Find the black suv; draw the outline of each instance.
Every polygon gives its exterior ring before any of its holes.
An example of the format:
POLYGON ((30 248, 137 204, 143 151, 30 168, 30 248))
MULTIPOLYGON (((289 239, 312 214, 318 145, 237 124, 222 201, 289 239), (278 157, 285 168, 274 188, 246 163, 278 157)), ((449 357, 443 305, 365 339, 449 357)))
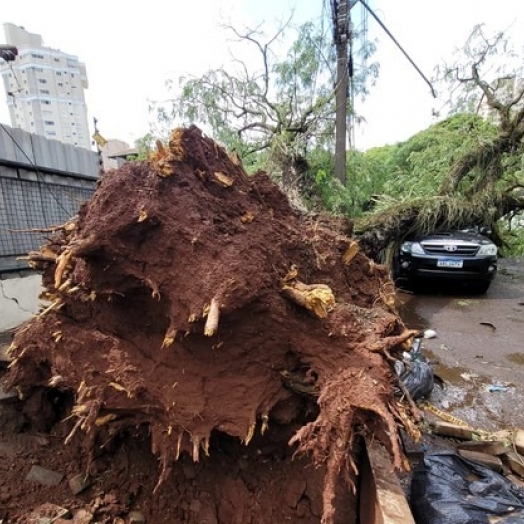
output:
POLYGON ((486 236, 491 233, 486 227, 473 227, 457 231, 438 232, 421 237, 410 238, 402 243, 394 256, 393 265, 393 277, 400 286, 430 279, 437 280, 453 280, 467 283, 474 291, 485 294, 497 272, 497 246, 486 236))

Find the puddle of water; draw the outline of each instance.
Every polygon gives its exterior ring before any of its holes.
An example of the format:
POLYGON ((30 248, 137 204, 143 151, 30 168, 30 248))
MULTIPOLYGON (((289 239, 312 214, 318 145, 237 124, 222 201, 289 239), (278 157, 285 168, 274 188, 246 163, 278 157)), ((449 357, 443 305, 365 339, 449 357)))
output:
MULTIPOLYGON (((423 353, 431 361, 436 362, 433 367, 435 375, 437 378, 434 389, 429 400, 442 410, 480 429, 491 431, 522 425, 523 416, 515 413, 513 406, 516 399, 523 399, 522 393, 518 388, 510 387, 507 391, 493 392, 488 391, 488 387, 492 382, 489 377, 477 375, 466 368, 459 366, 449 366, 439 360, 439 356, 433 351, 424 349, 423 353)), ((524 354, 518 354, 519 361, 524 365, 524 354)))
POLYGON ((469 371, 465 368, 459 367, 449 367, 439 362, 434 368, 435 374, 441 378, 445 384, 450 384, 454 385, 465 384, 467 381, 461 376, 469 371))
POLYGON ((428 327, 428 321, 420 315, 417 311, 416 303, 413 296, 403 293, 398 293, 398 311, 399 315, 408 328, 422 331, 428 327))
POLYGON ((510 353, 505 355, 506 359, 507 359, 513 363, 521 365, 524 365, 524 353, 517 352, 515 353, 510 353))

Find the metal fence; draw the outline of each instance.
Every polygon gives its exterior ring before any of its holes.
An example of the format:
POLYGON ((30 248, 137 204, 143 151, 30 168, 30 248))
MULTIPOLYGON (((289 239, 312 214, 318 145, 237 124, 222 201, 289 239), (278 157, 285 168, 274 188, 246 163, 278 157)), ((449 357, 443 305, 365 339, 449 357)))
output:
POLYGON ((45 242, 45 234, 27 231, 33 229, 43 229, 50 226, 62 224, 77 213, 81 203, 90 198, 94 190, 94 182, 88 182, 90 187, 81 187, 86 185, 86 181, 78 180, 71 177, 62 177, 66 183, 59 184, 47 182, 44 178, 37 180, 23 180, 4 177, 0 173, 0 271, 11 270, 28 267, 26 263, 16 259, 38 248, 45 242))
POLYGON ((91 197, 95 189, 99 168, 96 153, 50 140, 1 125, 0 130, 0 273, 27 268, 26 262, 18 259, 32 250, 37 250, 46 240, 46 235, 32 230, 43 229, 62 224, 78 213, 80 205, 91 197))

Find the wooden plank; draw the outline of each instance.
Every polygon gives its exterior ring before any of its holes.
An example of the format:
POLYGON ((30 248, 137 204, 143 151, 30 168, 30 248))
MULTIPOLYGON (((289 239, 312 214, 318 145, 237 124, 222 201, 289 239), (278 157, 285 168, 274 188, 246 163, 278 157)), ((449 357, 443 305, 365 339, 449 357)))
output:
POLYGON ((522 429, 517 429, 515 433, 514 442, 514 444, 516 448, 518 453, 524 455, 524 430, 522 429))
POLYGON ((474 428, 466 427, 439 420, 434 420, 436 421, 431 422, 431 426, 433 433, 442 436, 446 436, 464 440, 472 440, 475 433, 474 428))
POLYGON ((501 473, 503 468, 503 464, 501 459, 499 457, 476 451, 465 450, 459 449, 458 454, 462 457, 468 460, 479 463, 499 473, 501 473))
POLYGON ((502 455, 501 457, 504 463, 516 474, 523 478, 524 478, 524 457, 517 453, 513 451, 509 451, 502 455))
POLYGON ((486 453, 493 456, 499 456, 505 453, 508 449, 505 444, 501 441, 469 441, 467 442, 460 443, 459 448, 463 450, 475 451, 477 452, 486 453))
POLYGON ((420 441, 416 442, 403 430, 401 428, 400 432, 401 440, 403 445, 404 451, 407 457, 413 459, 419 459, 424 456, 424 452, 422 444, 420 441))
POLYGON ((390 457, 386 450, 376 442, 367 441, 366 446, 365 461, 361 468, 361 482, 359 523, 364 524, 416 524, 397 476, 392 465, 390 457))
POLYGON ((9 344, 0 344, 0 368, 4 367, 7 368, 11 361, 11 359, 8 355, 9 344))

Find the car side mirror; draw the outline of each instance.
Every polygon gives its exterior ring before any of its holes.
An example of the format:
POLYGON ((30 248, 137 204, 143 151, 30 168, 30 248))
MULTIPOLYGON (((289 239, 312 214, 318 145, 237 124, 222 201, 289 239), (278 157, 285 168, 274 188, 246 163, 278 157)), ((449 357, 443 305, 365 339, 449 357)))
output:
POLYGON ((481 235, 488 236, 492 234, 492 232, 490 228, 486 226, 483 226, 479 228, 479 232, 481 235))

